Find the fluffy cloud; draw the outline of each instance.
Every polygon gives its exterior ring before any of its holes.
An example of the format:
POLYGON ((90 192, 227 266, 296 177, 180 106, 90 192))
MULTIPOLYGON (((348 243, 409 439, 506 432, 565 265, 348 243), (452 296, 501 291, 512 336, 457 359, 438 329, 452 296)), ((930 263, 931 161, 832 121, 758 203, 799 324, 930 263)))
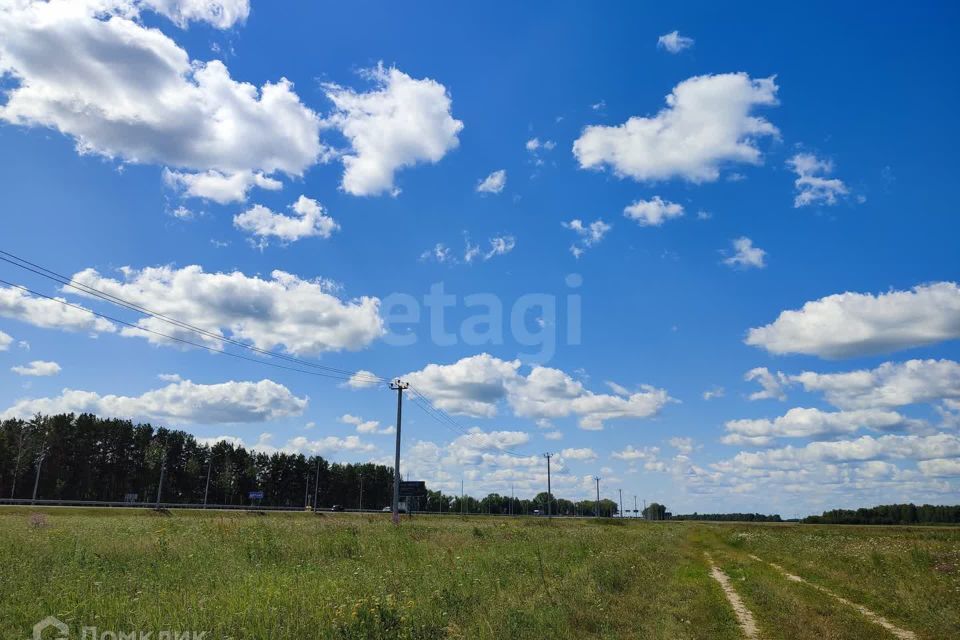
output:
POLYGON ((352 389, 361 389, 373 387, 379 385, 379 378, 372 372, 366 370, 360 369, 353 374, 344 385, 352 389))
POLYGON ((823 393, 827 401, 841 409, 859 409, 875 407, 894 407, 946 399, 960 399, 960 363, 949 360, 915 360, 900 363, 886 362, 873 369, 829 374, 806 372, 791 377, 792 381, 799 383, 808 391, 823 393))
POLYGON ((660 196, 655 196, 650 200, 638 200, 625 208, 624 215, 642 226, 660 226, 669 219, 680 217, 685 213, 682 205, 663 200, 660 196))
POLYGON ((727 463, 719 463, 717 468, 745 469, 798 469, 814 463, 843 463, 893 459, 933 460, 960 457, 960 437, 954 434, 941 433, 927 436, 911 435, 886 435, 878 437, 863 436, 854 440, 848 440, 810 443, 803 447, 787 447, 758 452, 741 452, 727 463))
POLYGON ((606 223, 601 219, 596 220, 588 225, 584 225, 580 219, 575 219, 561 223, 563 227, 576 233, 579 238, 577 242, 570 246, 570 250, 573 255, 578 258, 582 255, 586 248, 589 248, 599 243, 610 230, 612 226, 606 223))
POLYGON ((628 392, 624 395, 597 394, 584 388, 583 384, 558 369, 534 366, 526 377, 520 371, 520 361, 505 361, 486 354, 478 354, 449 365, 430 364, 422 370, 402 377, 438 407, 455 413, 480 417, 494 417, 501 401, 506 401, 516 416, 534 419, 550 419, 578 415, 580 428, 589 430, 602 430, 605 421, 620 418, 646 418, 657 414, 671 399, 666 391, 645 385, 635 392, 628 392))
POLYGON ((10 345, 13 341, 12 337, 0 330, 0 351, 4 351, 8 350, 10 345))
POLYGON ((476 187, 476 191, 480 193, 487 193, 498 194, 502 192, 505 187, 507 178, 506 170, 501 169, 491 173, 485 178, 479 181, 476 187))
POLYGON ((362 93, 330 83, 323 86, 336 111, 326 120, 327 125, 339 129, 351 145, 350 150, 340 156, 345 168, 341 186, 348 194, 364 196, 399 192, 394 183, 395 174, 399 169, 423 162, 436 163, 459 144, 458 136, 464 124, 451 116, 451 99, 444 86, 432 79, 415 79, 395 68, 386 68, 381 64, 363 74, 376 85, 370 92, 362 93))
POLYGON ((249 423, 300 415, 307 405, 309 399, 296 397, 286 386, 265 379, 258 382, 229 382, 207 385, 194 383, 188 380, 170 384, 159 389, 149 391, 139 396, 101 395, 95 392, 66 389, 57 397, 20 400, 0 415, 4 419, 18 417, 29 417, 36 414, 81 413, 192 424, 249 423))
POLYGON ((560 455, 564 458, 574 460, 594 460, 598 457, 595 451, 590 448, 566 448, 561 451, 560 455))
POLYGON ((142 0, 142 4, 165 16, 181 27, 186 27, 190 21, 200 21, 209 23, 218 29, 227 29, 235 25, 244 23, 249 14, 249 0, 142 0))
POLYGON ((778 136, 778 129, 762 117, 751 115, 755 107, 777 105, 777 87, 772 78, 751 79, 745 72, 694 77, 681 82, 666 99, 667 107, 652 117, 635 116, 618 126, 595 125, 586 127, 574 144, 573 151, 582 168, 598 169, 608 166, 619 176, 627 176, 639 181, 661 180, 678 177, 697 183, 717 180, 721 165, 734 162, 756 164, 762 159, 756 144, 757 138, 778 136))
MULTIPOLYGON (((511 235, 505 234, 488 238, 489 250, 483 250, 479 244, 472 243, 468 235, 465 236, 465 246, 462 259, 462 263, 470 264, 479 261, 487 261, 495 257, 505 255, 513 250, 516 246, 516 238, 511 235)), ((444 243, 437 243, 431 248, 424 251, 420 256, 420 261, 433 261, 443 264, 461 264, 461 259, 444 243)))
POLYGON ((78 305, 68 306, 57 301, 63 298, 49 299, 33 296, 20 289, 0 287, 0 316, 16 319, 43 328, 56 328, 70 331, 103 332, 114 332, 116 328, 113 323, 93 315, 78 305))
POLYGON ((15 366, 11 368, 12 373, 22 376, 28 376, 37 377, 52 376, 58 374, 61 370, 60 366, 57 362, 36 360, 25 366, 15 366))
POLYGON ((368 453, 376 450, 375 446, 365 442, 355 434, 345 437, 329 436, 313 440, 300 436, 290 439, 281 450, 290 453, 302 453, 306 455, 327 455, 345 452, 356 453, 368 453))
POLYGON ((717 398, 721 398, 725 396, 725 388, 717 386, 703 392, 702 396, 704 400, 711 400, 717 398))
POLYGON ((761 446, 769 445, 774 438, 801 438, 850 434, 863 429, 886 431, 901 430, 917 426, 919 422, 908 419, 896 412, 887 410, 871 409, 833 412, 826 412, 818 409, 797 407, 791 409, 784 415, 773 420, 763 419, 745 419, 728 421, 725 426, 730 437, 725 437, 722 441, 726 444, 750 444, 761 446))
POLYGON ((212 446, 220 442, 225 442, 237 447, 242 447, 248 450, 253 450, 270 455, 274 453, 281 452, 292 454, 317 455, 327 456, 345 452, 353 454, 360 453, 369 453, 377 450, 374 446, 361 440, 358 436, 353 435, 344 437, 329 436, 313 440, 300 436, 289 439, 285 444, 279 447, 273 444, 273 433, 261 433, 256 443, 246 443, 243 438, 230 435, 225 435, 209 438, 197 438, 198 443, 212 446))
POLYGON ((365 420, 359 417, 349 414, 345 414, 339 418, 340 422, 354 426, 357 432, 363 434, 382 434, 384 435, 396 433, 393 426, 381 428, 379 421, 365 420))
POLYGON ((164 182, 173 189, 181 191, 185 196, 208 199, 223 204, 246 200, 248 191, 254 186, 267 190, 279 190, 283 187, 281 181, 265 176, 262 172, 244 171, 225 173, 215 170, 193 173, 180 172, 164 169, 163 174, 164 182))
MULTIPOLYGON (((0 7, 0 72, 10 75, 15 84, 0 111, 0 120, 19 125, 52 128, 74 139, 79 153, 90 153, 133 163, 154 163, 179 169, 189 192, 224 199, 241 199, 249 186, 276 172, 299 176, 325 152, 319 140, 320 118, 302 104, 286 78, 259 87, 235 81, 222 61, 191 61, 187 52, 159 30, 145 27, 138 19, 138 4, 131 1, 75 2, 71 0, 53 0, 49 2, 13 2, 0 7), (237 175, 243 176, 228 197, 223 182, 237 175), (184 177, 190 173, 203 174, 203 178, 184 177), (217 182, 215 190, 203 180, 217 182)), ((235 23, 246 16, 246 3, 157 0, 146 4, 180 22, 204 18, 219 27, 235 23)))
POLYGON ((693 452, 695 443, 692 437, 674 437, 669 439, 668 443, 680 453, 685 455, 693 452))
POLYGON ((766 266, 765 261, 766 252, 758 247, 754 247, 751 239, 747 237, 741 237, 733 240, 732 243, 735 253, 723 260, 723 263, 731 267, 750 268, 763 268, 766 266))
POLYGON ((818 159, 815 155, 808 153, 799 153, 788 159, 787 164, 796 174, 795 187, 797 191, 794 201, 795 208, 817 204, 832 205, 836 204, 838 197, 846 195, 850 192, 841 179, 825 177, 833 171, 833 165, 831 161, 818 159))
POLYGON ((693 46, 695 42, 693 38, 679 35, 679 31, 675 30, 674 31, 663 35, 658 38, 657 46, 673 54, 676 54, 693 46))
POLYGON ((917 465, 920 472, 927 476, 948 477, 960 477, 960 460, 956 459, 946 459, 941 458, 921 461, 917 465))
MULTIPOLYGON (((303 280, 287 272, 273 271, 269 280, 247 276, 239 272, 225 273, 205 273, 201 267, 195 265, 177 269, 167 266, 138 270, 122 268, 123 280, 107 278, 90 268, 75 274, 72 279, 87 286, 217 334, 248 342, 261 349, 282 348, 292 354, 313 354, 329 351, 363 348, 382 335, 384 329, 379 313, 379 299, 367 297, 345 301, 332 294, 330 284, 316 280, 303 280)), ((138 326, 177 336, 177 329, 160 320, 148 317, 137 321, 138 326)), ((127 327, 121 334, 142 337, 156 343, 167 342, 164 338, 127 327)), ((181 333, 193 340, 206 340, 213 346, 221 343, 189 332, 181 333)))
POLYGON ((745 381, 755 381, 763 388, 759 391, 754 392, 749 395, 749 400, 775 399, 780 400, 786 400, 786 394, 783 388, 790 383, 789 377, 779 372, 774 374, 764 367, 758 367, 747 372, 744 377, 745 381))
POLYGON ((776 354, 797 353, 830 358, 841 358, 875 354, 925 345, 960 337, 960 289, 954 281, 915 286, 911 291, 893 291, 877 295, 846 292, 808 302, 799 310, 783 311, 772 324, 750 330, 745 342, 776 354))
POLYGON ((262 238, 275 237, 284 242, 290 242, 309 237, 329 238, 339 227, 338 223, 325 213, 323 206, 318 201, 302 196, 290 207, 296 215, 292 216, 274 212, 259 204, 233 217, 234 226, 242 230, 262 238))
POLYGON ((659 447, 646 447, 636 448, 629 444, 626 448, 621 451, 612 453, 610 457, 630 462, 643 461, 655 461, 660 452, 659 447))

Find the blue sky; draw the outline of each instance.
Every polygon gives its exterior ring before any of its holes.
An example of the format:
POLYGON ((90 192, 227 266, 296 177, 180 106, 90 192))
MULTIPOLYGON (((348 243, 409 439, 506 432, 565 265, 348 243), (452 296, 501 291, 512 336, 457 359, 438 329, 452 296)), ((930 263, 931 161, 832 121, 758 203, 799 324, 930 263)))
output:
MULTIPOLYGON (((464 436, 411 405, 404 420, 405 471, 449 490, 539 492, 545 484, 542 452, 557 451, 558 495, 589 496, 589 475, 602 475, 605 491, 665 502, 676 512, 722 510, 775 511, 785 515, 898 500, 955 502, 960 474, 960 295, 952 177, 956 170, 955 7, 927 4, 863 12, 824 3, 795 8, 546 4, 476 6, 357 4, 93 0, 86 2, 11 2, 0 7, 2 249, 154 310, 250 344, 345 370, 408 377, 426 398, 474 435, 464 436), (502 339, 471 339, 462 330, 477 294, 502 306, 502 339), (438 286, 455 298, 440 327, 424 300, 438 286), (394 324, 397 300, 418 300, 419 321, 394 324)), ((75 310, 3 286, 0 296, 0 414, 53 410, 113 412, 183 428, 204 439, 228 436, 262 448, 315 452, 340 460, 390 459, 395 405, 391 393, 148 340, 75 310)), ((141 318, 3 263, 0 278, 132 322, 141 318)))

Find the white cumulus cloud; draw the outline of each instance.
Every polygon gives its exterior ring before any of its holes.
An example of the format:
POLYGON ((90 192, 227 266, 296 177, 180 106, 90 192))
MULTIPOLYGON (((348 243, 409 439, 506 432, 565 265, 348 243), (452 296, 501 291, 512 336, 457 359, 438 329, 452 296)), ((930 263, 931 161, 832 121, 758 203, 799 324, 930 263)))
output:
POLYGON ((638 200, 624 209, 624 216, 643 226, 660 226, 669 219, 680 217, 685 213, 682 205, 664 200, 658 195, 649 200, 638 200))
POLYGON ((831 205, 837 204, 838 197, 846 196, 850 192, 841 179, 827 177, 833 170, 832 161, 819 159, 815 155, 808 153, 799 153, 788 159, 787 164, 797 176, 795 180, 796 195, 794 201, 794 208, 818 204, 831 205))
POLYGON ((753 246, 753 241, 747 237, 741 237, 733 240, 732 243, 734 250, 734 254, 724 259, 723 263, 731 267, 748 268, 764 268, 766 265, 765 260, 766 252, 758 247, 753 246))
POLYGON ((79 305, 71 306, 61 303, 67 301, 62 298, 48 299, 35 296, 13 287, 0 287, 0 316, 14 319, 43 328, 53 328, 71 331, 83 331, 93 333, 117 331, 115 325, 107 320, 94 316, 79 305))
POLYGON ((695 43, 694 39, 686 36, 681 36, 677 30, 663 35, 658 38, 657 46, 673 54, 677 54, 684 50, 692 47, 695 43))
POLYGON ((586 249, 594 246, 599 243, 613 227, 600 219, 598 219, 586 225, 579 219, 573 219, 568 222, 562 222, 561 225, 577 234, 578 240, 570 248, 571 253, 578 259, 586 249))
POLYGON ((47 376, 52 376, 57 374, 62 370, 58 363, 51 361, 34 360, 27 365, 11 367, 11 371, 16 374, 22 376, 42 377, 47 376))
POLYGON ((776 354, 798 353, 834 359, 883 353, 960 338, 960 289, 955 282, 938 282, 917 286, 908 291, 895 290, 877 295, 848 292, 829 296, 805 303, 800 310, 783 311, 773 323, 749 330, 745 342, 776 354))
MULTIPOLYGON (((328 281, 306 280, 280 270, 272 271, 270 280, 241 273, 205 273, 201 266, 193 265, 177 269, 169 266, 121 270, 122 280, 105 277, 92 268, 74 274, 74 280, 90 287, 216 334, 251 343, 258 348, 270 350, 279 347, 292 354, 315 354, 327 351, 354 350, 366 347, 384 333, 378 298, 366 297, 345 301, 334 295, 328 281)), ((138 326, 178 337, 177 328, 155 318, 147 317, 137 321, 138 326)), ((165 338, 126 327, 121 335, 143 337, 155 343, 167 343, 165 338)), ((218 346, 220 341, 188 332, 184 336, 218 346)))
POLYGON ((538 420, 577 416, 582 429, 601 430, 607 420, 627 418, 647 418, 655 415, 672 400, 665 390, 643 385, 638 390, 622 395, 600 394, 586 389, 583 384, 561 370, 535 365, 527 375, 520 373, 520 361, 505 361, 485 353, 464 358, 450 365, 431 364, 421 370, 402 376, 416 390, 423 393, 435 406, 454 413, 480 417, 494 417, 503 401, 511 408, 515 416, 538 420))
POLYGON ((323 206, 317 201, 301 195, 291 208, 295 215, 276 213, 259 204, 233 217, 234 226, 255 236, 263 238, 275 237, 284 242, 291 242, 310 237, 329 238, 333 232, 339 229, 339 224, 331 217, 327 215, 323 206))
POLYGON ((886 362, 873 369, 866 369, 837 373, 819 373, 807 371, 791 377, 791 380, 802 385, 806 391, 823 393, 827 401, 842 409, 862 409, 874 407, 894 407, 950 399, 960 399, 960 363, 951 360, 915 359, 904 362, 886 362))
POLYGON ((436 163, 459 144, 458 136, 464 123, 453 118, 451 112, 452 101, 444 85, 432 79, 415 79, 394 67, 386 68, 381 64, 363 73, 376 86, 363 94, 330 82, 323 87, 335 108, 334 113, 326 119, 326 124, 338 129, 350 143, 350 150, 340 155, 345 168, 341 185, 344 191, 353 195, 366 196, 400 192, 395 185, 395 174, 399 169, 422 163, 436 163))
MULTIPOLYGON (((319 140, 320 118, 301 103, 290 82, 283 78, 258 87, 234 80, 221 60, 197 61, 165 34, 140 22, 139 3, 121 1, 77 2, 72 0, 24 1, 5 3, 0 9, 0 69, 13 83, 0 110, 0 120, 16 125, 51 128, 73 139, 80 154, 95 154, 131 163, 151 163, 173 168, 172 180, 180 179, 188 192, 221 200, 244 198, 246 189, 255 184, 276 185, 268 176, 275 173, 299 176, 325 152, 319 140), (228 189, 223 181, 235 180, 228 189)), ((155 1, 146 4, 181 22, 203 18, 218 26, 236 23, 246 15, 245 3, 155 1)))
POLYGON ((777 128, 764 118, 752 114, 756 107, 777 105, 777 87, 773 78, 751 79, 745 72, 693 77, 681 82, 666 99, 667 107, 652 117, 635 116, 618 126, 594 125, 586 127, 574 144, 573 151, 581 167, 587 169, 611 168, 616 175, 642 181, 654 181, 678 177, 697 183, 717 180, 722 165, 733 163, 759 164, 762 155, 756 144, 759 138, 779 136, 777 128))
POLYGON ((507 178, 506 170, 502 169, 491 172, 486 178, 479 181, 476 187, 476 191, 480 193, 485 193, 498 194, 502 192, 505 187, 507 178))
POLYGON ((96 392, 66 389, 57 397, 20 400, 0 415, 4 419, 17 417, 28 418, 36 414, 78 413, 92 413, 100 416, 158 420, 170 423, 203 424, 262 422, 301 414, 307 406, 308 398, 295 396, 287 387, 265 378, 258 382, 240 382, 232 381, 215 384, 199 384, 186 380, 147 392, 139 396, 101 395, 96 392))

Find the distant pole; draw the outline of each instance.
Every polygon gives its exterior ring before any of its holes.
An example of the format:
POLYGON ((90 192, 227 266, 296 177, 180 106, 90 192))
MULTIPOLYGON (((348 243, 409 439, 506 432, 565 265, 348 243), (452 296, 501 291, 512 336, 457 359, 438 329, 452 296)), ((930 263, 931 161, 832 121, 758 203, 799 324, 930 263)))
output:
POLYGON ((644 498, 643 503, 643 509, 642 513, 643 519, 647 520, 647 510, 646 501, 644 498))
POLYGON ((400 523, 399 505, 400 469, 401 433, 402 409, 402 403, 403 391, 409 387, 409 384, 398 379, 390 384, 390 390, 397 390, 397 409, 396 432, 395 464, 394 469, 394 482, 392 508, 392 520, 395 525, 400 523))
POLYGON ((37 459, 37 468, 35 477, 35 481, 33 489, 32 498, 32 504, 36 502, 40 475, 42 464, 45 458, 46 452, 45 450, 42 450, 37 459))
POLYGON ((600 477, 594 475, 594 479, 596 483, 596 517, 600 517, 600 498, 599 485, 600 477))
POLYGON ((547 503, 547 516, 548 518, 552 516, 551 511, 552 494, 551 493, 551 467, 550 462, 553 454, 550 453, 543 454, 547 461, 548 482, 547 503))
POLYGON ((163 458, 157 492, 156 503, 156 508, 159 509, 161 500, 163 484, 165 477, 166 473, 167 457, 167 449, 164 450, 163 458))
POLYGON ((619 516, 623 518, 623 510, 622 493, 622 489, 618 489, 619 495, 619 516))
POLYGON ((208 461, 208 469, 206 478, 204 498, 204 508, 206 508, 208 501, 208 497, 210 484, 211 474, 213 455, 211 450, 210 457, 208 461))
POLYGON ((363 504, 362 500, 363 496, 363 476, 361 473, 359 477, 360 483, 359 509, 361 512, 363 509, 363 504))
POLYGON ((305 488, 304 486, 305 494, 304 498, 305 510, 309 505, 309 470, 305 477, 305 488))
POLYGON ((509 514, 512 515, 514 514, 514 485, 515 484, 511 483, 511 500, 509 510, 509 514))
POLYGON ((638 511, 637 504, 637 497, 638 496, 634 495, 634 516, 635 518, 638 516, 637 511, 638 511))
POLYGON ((317 461, 315 477, 315 487, 313 505, 313 509, 315 513, 318 508, 318 496, 319 480, 320 460, 320 456, 317 456, 317 461))

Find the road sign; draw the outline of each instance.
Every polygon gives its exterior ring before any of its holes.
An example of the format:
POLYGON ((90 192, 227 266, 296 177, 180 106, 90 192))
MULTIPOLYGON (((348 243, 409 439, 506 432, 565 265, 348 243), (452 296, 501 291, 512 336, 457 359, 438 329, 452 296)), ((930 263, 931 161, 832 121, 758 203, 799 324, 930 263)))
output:
POLYGON ((254 500, 262 500, 264 496, 264 491, 250 491, 248 495, 249 499, 254 500))
POLYGON ((406 497, 425 497, 427 494, 427 490, 424 481, 401 481, 399 488, 400 495, 406 497))

